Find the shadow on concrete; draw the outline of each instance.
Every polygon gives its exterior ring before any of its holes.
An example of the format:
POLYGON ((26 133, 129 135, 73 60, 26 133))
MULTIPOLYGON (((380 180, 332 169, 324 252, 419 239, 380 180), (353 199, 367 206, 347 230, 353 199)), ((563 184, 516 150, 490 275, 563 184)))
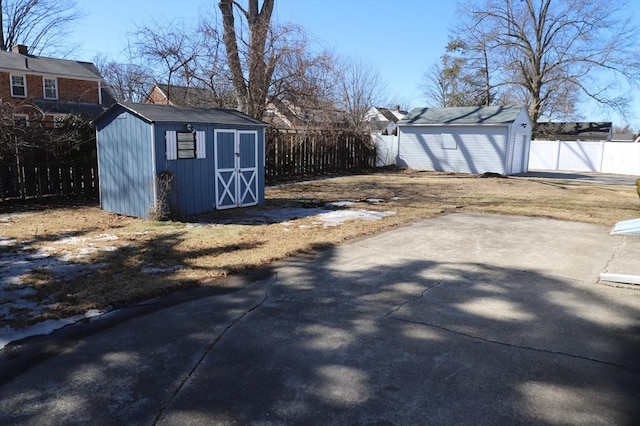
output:
POLYGON ((449 424, 582 423, 631 424, 640 417, 637 401, 640 384, 638 309, 624 301, 638 293, 603 287, 490 264, 410 259, 391 263, 382 258, 350 257, 336 247, 297 257, 278 265, 270 278, 231 295, 193 301, 132 320, 81 341, 0 388, 0 421, 4 424, 51 422, 55 423, 218 424, 449 424))

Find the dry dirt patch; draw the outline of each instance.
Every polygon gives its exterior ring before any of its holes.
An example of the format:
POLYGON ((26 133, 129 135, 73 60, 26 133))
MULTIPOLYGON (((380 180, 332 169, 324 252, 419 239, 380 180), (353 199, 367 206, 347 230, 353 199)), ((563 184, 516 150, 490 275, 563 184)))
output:
POLYGON ((230 285, 227 275, 268 264, 274 260, 373 233, 418 219, 455 211, 524 215, 579 221, 612 226, 618 221, 638 217, 640 204, 634 187, 522 178, 484 179, 475 176, 438 173, 389 172, 300 182, 267 188, 266 206, 222 211, 179 221, 160 222, 119 216, 102 211, 97 207, 58 207, 22 214, 0 215, 0 282, 0 326, 20 327, 50 318, 63 318, 95 309, 103 311, 128 305, 182 288, 200 285, 223 287, 230 285))

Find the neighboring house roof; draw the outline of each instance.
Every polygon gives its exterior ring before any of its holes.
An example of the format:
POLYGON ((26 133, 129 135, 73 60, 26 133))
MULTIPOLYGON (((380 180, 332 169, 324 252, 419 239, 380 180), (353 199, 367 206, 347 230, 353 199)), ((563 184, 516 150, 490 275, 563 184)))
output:
POLYGON ((378 108, 378 109, 380 112, 387 120, 395 123, 396 122, 399 120, 389 109, 385 108, 378 108))
POLYGON ((585 141, 590 140, 611 140, 612 122, 539 122, 534 126, 533 135, 533 139, 573 140, 581 140, 585 141))
POLYGON ((405 126, 451 125, 506 125, 514 122, 525 106, 490 106, 488 107, 461 107, 439 108, 415 108, 406 116, 398 122, 398 126, 405 126))
POLYGON ((385 121, 396 123, 406 115, 407 111, 400 110, 399 106, 394 109, 387 108, 381 107, 373 107, 368 110, 365 117, 367 121, 385 121))
POLYGON ((13 52, 0 51, 0 70, 11 72, 20 73, 40 74, 87 80, 102 80, 102 78, 94 65, 90 62, 86 62, 63 59, 41 57, 13 52))
POLYGON ((33 104, 39 108, 44 114, 72 114, 94 119, 104 112, 104 107, 100 104, 81 102, 55 101, 49 100, 34 99, 33 104))
POLYGON ((189 107, 170 105, 151 104, 120 102, 113 105, 104 113, 93 121, 99 123, 111 111, 118 108, 123 108, 138 116, 148 122, 180 122, 203 123, 214 123, 236 125, 240 125, 267 126, 267 124, 251 117, 236 110, 196 107, 189 107))
POLYGON ((164 84, 155 84, 151 91, 147 97, 145 102, 150 103, 154 102, 150 95, 155 91, 159 94, 172 105, 202 107, 215 107, 218 105, 212 91, 208 89, 164 84))
POLYGON ((291 102, 287 100, 273 99, 268 102, 263 116, 263 120, 268 123, 279 129, 324 128, 328 125, 335 126, 341 126, 345 121, 344 113, 327 104, 326 108, 318 107, 306 107, 295 105, 291 102))
POLYGON ((627 142, 633 142, 637 139, 635 135, 634 134, 618 133, 614 133, 612 137, 612 141, 627 142))

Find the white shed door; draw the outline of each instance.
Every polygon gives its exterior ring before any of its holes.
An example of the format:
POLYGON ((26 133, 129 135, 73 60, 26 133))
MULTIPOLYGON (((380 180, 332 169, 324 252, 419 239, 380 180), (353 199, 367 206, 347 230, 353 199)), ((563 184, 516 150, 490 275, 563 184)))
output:
POLYGON ((516 134, 514 140, 514 146, 512 159, 511 166, 511 173, 523 173, 524 149, 527 136, 522 134, 516 134))
POLYGON ((238 164, 238 205, 242 207, 254 205, 258 204, 258 159, 257 132, 253 131, 238 131, 237 136, 237 152, 241 155, 237 156, 238 164))
POLYGON ((257 131, 216 130, 214 146, 216 209, 223 209, 254 205, 258 203, 258 167, 257 131))

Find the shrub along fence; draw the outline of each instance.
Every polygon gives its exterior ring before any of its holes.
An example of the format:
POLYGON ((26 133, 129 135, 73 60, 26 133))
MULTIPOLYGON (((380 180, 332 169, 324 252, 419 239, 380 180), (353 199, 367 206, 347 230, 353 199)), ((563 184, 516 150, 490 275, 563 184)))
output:
POLYGON ((358 172, 370 170, 375 167, 376 153, 370 135, 345 131, 331 131, 333 130, 288 132, 267 129, 265 149, 265 171, 267 183, 289 180, 304 177, 328 175, 343 172, 358 172))
POLYGON ((46 123, 40 126, 30 126, 6 124, 0 128, 0 200, 12 199, 23 200, 53 196, 98 198, 98 179, 96 154, 95 131, 87 120, 74 116, 69 116, 54 123, 46 123))

